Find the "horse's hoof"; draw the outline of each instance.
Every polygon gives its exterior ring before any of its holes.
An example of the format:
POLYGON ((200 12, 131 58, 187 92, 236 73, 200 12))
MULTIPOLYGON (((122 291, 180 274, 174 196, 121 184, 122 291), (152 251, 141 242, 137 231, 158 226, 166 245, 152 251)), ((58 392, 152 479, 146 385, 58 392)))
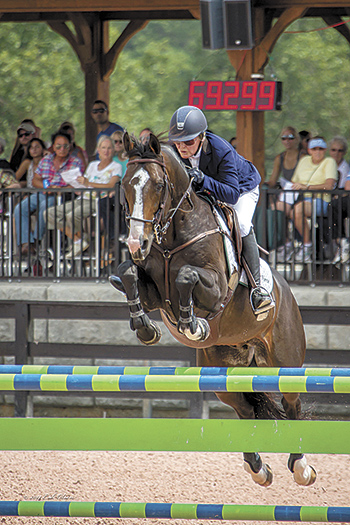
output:
POLYGON ((296 483, 302 486, 310 486, 315 483, 317 476, 316 470, 312 466, 308 465, 305 456, 300 459, 295 461, 293 468, 293 476, 296 483))
POLYGON ((154 321, 150 320, 150 325, 149 327, 145 327, 138 330, 136 332, 137 337, 140 342, 145 345, 153 345, 159 342, 160 338, 161 340, 162 333, 158 325, 154 321))
POLYGON ((273 474, 271 469, 269 465, 264 463, 259 471, 260 472, 255 473, 252 469, 250 465, 246 460, 244 463, 244 470, 250 474, 254 482, 258 484, 263 487, 267 487, 271 485, 273 480, 273 474))
POLYGON ((208 322, 204 319, 198 318, 197 321, 196 331, 193 334, 190 329, 186 327, 183 331, 184 332, 179 331, 184 334, 187 338, 193 341, 202 342, 209 338, 210 332, 210 327, 208 322))

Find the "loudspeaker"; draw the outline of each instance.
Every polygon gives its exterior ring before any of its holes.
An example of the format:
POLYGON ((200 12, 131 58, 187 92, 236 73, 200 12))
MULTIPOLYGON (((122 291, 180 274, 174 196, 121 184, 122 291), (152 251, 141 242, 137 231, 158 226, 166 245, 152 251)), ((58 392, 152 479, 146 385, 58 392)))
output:
POLYGON ((250 49, 254 47, 251 5, 251 0, 223 0, 224 37, 225 48, 230 50, 239 49, 250 49))
POLYGON ((224 47, 223 18, 223 0, 200 0, 200 5, 202 29, 202 44, 204 49, 219 49, 224 47))

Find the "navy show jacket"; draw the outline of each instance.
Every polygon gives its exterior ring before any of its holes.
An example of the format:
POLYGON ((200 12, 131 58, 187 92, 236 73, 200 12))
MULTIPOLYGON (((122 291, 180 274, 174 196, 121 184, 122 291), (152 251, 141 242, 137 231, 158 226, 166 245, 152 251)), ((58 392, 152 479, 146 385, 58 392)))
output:
POLYGON ((261 179, 260 175, 256 167, 249 161, 237 153, 235 149, 224 139, 208 131, 202 147, 199 164, 199 169, 205 174, 202 191, 206 191, 211 194, 218 200, 231 204, 236 204, 241 194, 252 190, 260 183, 261 179))

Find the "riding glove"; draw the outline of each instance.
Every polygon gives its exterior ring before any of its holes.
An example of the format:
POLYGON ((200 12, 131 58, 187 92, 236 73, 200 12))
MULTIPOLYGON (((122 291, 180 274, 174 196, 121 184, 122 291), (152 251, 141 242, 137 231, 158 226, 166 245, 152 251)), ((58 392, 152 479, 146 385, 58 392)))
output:
POLYGON ((204 174, 200 169, 196 168, 190 168, 188 172, 190 176, 193 180, 192 181, 192 186, 194 190, 199 190, 202 188, 204 180, 204 174))

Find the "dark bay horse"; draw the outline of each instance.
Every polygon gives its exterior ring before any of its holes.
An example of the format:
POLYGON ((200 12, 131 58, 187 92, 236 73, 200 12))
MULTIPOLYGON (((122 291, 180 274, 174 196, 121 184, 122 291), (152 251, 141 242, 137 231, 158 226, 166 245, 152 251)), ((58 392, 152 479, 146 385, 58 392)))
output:
MULTIPOLYGON (((152 134, 147 145, 130 138, 126 132, 123 143, 130 159, 122 183, 125 195, 126 213, 129 224, 128 246, 132 259, 121 264, 118 269, 118 276, 110 278, 111 284, 125 291, 130 311, 130 325, 144 344, 153 344, 159 341, 161 334, 159 327, 146 314, 158 308, 165 324, 176 339, 188 346, 197 348, 197 366, 258 367, 301 367, 305 356, 305 336, 299 309, 288 285, 281 275, 273 271, 273 294, 276 306, 266 314, 266 318, 258 321, 251 308, 248 288, 239 283, 239 268, 230 276, 224 253, 223 232, 213 214, 211 204, 197 195, 191 188, 191 182, 184 166, 169 146, 161 146, 157 138, 152 134)), ((241 419, 274 418, 298 419, 300 415, 300 402, 298 393, 283 393, 282 402, 283 410, 275 403, 270 395, 262 393, 216 393, 219 399, 233 408, 241 419)), ((244 453, 244 467, 256 483, 266 487, 272 483, 272 472, 257 453, 244 453)), ((311 485, 316 479, 315 471, 301 454, 290 454, 288 466, 298 484, 311 485)))

